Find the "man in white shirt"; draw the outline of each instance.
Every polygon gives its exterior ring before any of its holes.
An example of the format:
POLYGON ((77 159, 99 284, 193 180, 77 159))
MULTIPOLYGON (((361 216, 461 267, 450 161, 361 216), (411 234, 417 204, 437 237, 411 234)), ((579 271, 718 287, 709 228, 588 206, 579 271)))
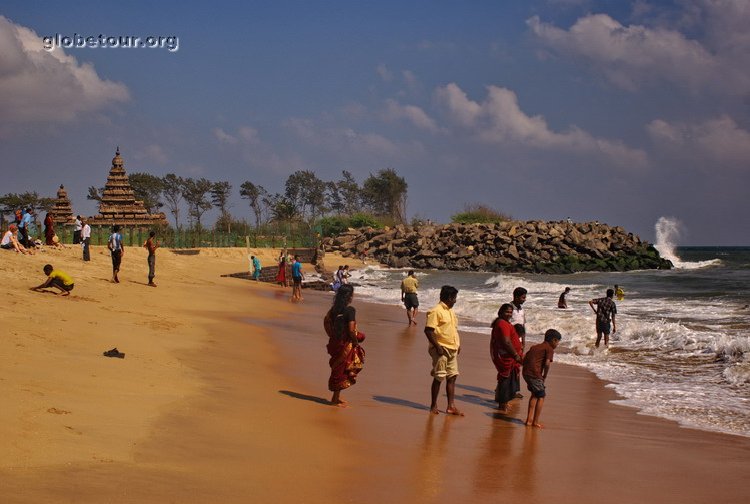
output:
POLYGON ((77 215, 74 223, 73 244, 77 244, 81 243, 81 239, 82 229, 83 226, 81 220, 81 216, 77 215))
MULTIPOLYGON (((511 325, 521 324, 525 329, 526 320, 525 313, 522 305, 526 302, 527 290, 522 287, 517 287, 513 292, 513 301, 512 299, 513 312, 510 321, 511 325)), ((522 346, 525 350, 525 334, 521 338, 522 342, 522 346)))
POLYGON ((91 229, 86 218, 81 218, 83 226, 81 232, 81 240, 83 252, 83 261, 90 261, 90 252, 89 247, 90 241, 91 229))

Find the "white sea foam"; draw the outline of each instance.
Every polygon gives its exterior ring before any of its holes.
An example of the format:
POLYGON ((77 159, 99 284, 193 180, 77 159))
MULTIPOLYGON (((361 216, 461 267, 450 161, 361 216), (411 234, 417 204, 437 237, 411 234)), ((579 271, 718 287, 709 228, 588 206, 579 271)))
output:
POLYGON ((666 217, 662 216, 657 221, 655 225, 656 239, 655 247, 659 252, 662 258, 670 260, 675 268, 680 269, 694 269, 720 265, 722 260, 716 259, 705 261, 689 262, 683 261, 677 256, 676 249, 677 244, 684 230, 684 225, 677 219, 673 217, 666 217))

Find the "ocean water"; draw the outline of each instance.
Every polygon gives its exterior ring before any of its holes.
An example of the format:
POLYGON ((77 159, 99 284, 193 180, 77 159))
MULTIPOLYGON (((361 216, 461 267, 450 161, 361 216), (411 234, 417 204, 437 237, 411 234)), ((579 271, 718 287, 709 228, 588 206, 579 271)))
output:
MULTIPOLYGON (((622 273, 581 273, 569 275, 498 274, 469 272, 419 271, 421 308, 426 308, 438 302, 440 285, 451 284, 460 290, 455 310, 460 317, 461 329, 489 335, 489 326, 501 304, 510 301, 514 287, 523 286, 529 291, 525 308, 527 315, 527 338, 534 342, 541 341, 547 328, 557 328, 564 336, 556 354, 556 361, 588 368, 601 378, 608 381, 621 397, 618 403, 634 407, 643 413, 677 421, 683 426, 750 437, 750 263, 750 247, 675 247, 673 241, 676 235, 672 220, 657 223, 657 247, 662 255, 672 260, 676 268, 668 271, 637 271, 622 273), (605 290, 617 283, 625 289, 625 299, 618 302, 617 332, 610 338, 610 349, 595 349, 594 314, 588 304, 590 299, 604 296, 605 290), (565 287, 571 287, 566 311, 556 308, 558 297, 565 287)), ((360 285, 355 294, 373 302, 401 306, 399 285, 406 271, 367 266, 355 272, 351 280, 360 285)))

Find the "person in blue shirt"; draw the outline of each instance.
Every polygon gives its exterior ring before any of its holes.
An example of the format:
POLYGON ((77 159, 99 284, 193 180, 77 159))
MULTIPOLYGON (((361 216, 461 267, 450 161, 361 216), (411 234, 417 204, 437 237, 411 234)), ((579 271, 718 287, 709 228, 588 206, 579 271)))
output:
POLYGON ((31 225, 32 221, 32 211, 30 208, 26 208, 18 225, 19 230, 21 234, 21 244, 26 247, 30 247, 29 234, 29 229, 31 225))
POLYGON ((301 290, 301 284, 304 279, 304 275, 302 272, 302 265, 297 254, 294 257, 294 262, 292 265, 292 271, 293 287, 291 301, 302 301, 301 290))
POLYGON ((111 256, 113 269, 113 275, 112 282, 119 283, 118 273, 120 269, 122 258, 124 254, 124 245, 122 240, 122 236, 119 232, 120 228, 119 224, 112 227, 112 233, 109 238, 108 243, 108 247, 111 252, 111 256))
POLYGON ((252 275, 254 280, 257 281, 259 280, 262 268, 261 265, 259 258, 255 256, 251 256, 253 271, 252 275))

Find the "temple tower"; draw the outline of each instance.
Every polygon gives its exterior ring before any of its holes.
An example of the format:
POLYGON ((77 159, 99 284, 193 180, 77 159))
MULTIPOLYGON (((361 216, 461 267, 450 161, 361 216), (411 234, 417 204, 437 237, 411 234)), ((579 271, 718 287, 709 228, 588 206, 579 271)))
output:
POLYGON ((61 184, 59 189, 57 192, 57 198, 54 202, 54 206, 52 210, 54 215, 53 219, 54 223, 66 225, 73 223, 73 214, 71 204, 63 185, 61 184))
POLYGON ((116 224, 126 226, 146 226, 166 224, 166 218, 165 213, 149 214, 142 201, 136 200, 124 168, 124 163, 118 147, 104 188, 99 206, 99 214, 89 219, 90 225, 111 225, 116 224))

